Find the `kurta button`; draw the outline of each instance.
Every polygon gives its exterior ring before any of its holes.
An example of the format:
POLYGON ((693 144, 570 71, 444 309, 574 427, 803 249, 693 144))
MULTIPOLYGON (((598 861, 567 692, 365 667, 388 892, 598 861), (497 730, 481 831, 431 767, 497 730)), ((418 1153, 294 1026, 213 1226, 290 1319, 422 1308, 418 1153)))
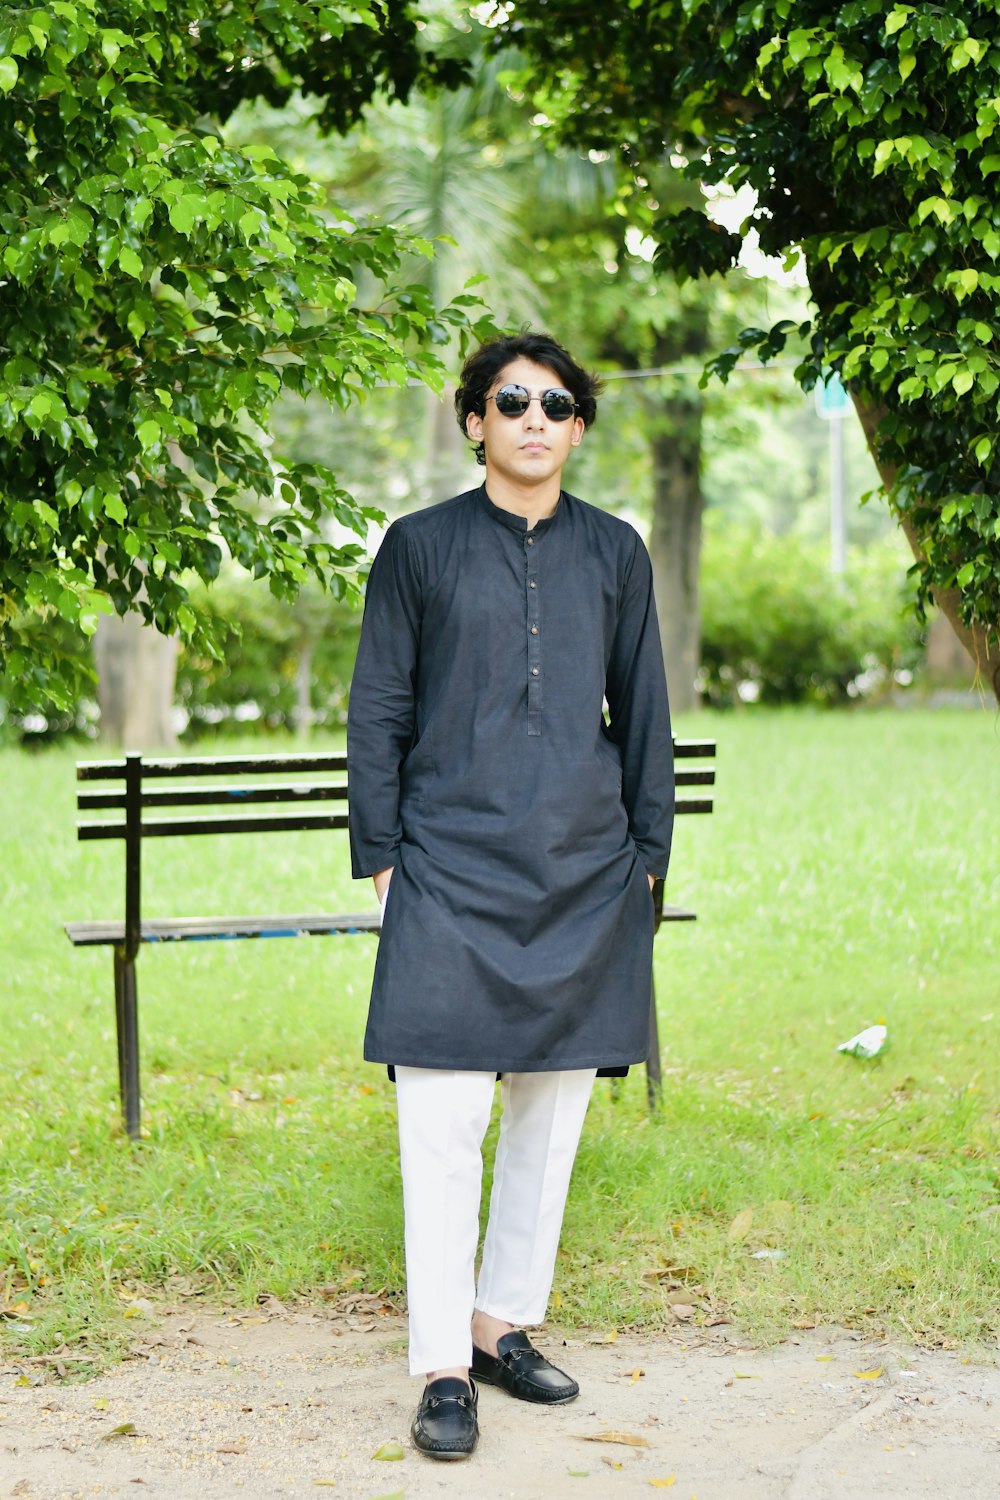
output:
POLYGON ((527 539, 527 543, 529 546, 534 545, 535 538, 529 536, 527 539))
POLYGON ((533 635, 537 635, 539 632, 537 624, 530 627, 530 633, 533 635))
POLYGON ((538 677, 540 673, 540 669, 536 666, 531 669, 531 675, 534 677, 538 677))
POLYGON ((533 579, 529 581, 529 588, 534 589, 536 588, 536 581, 533 579))

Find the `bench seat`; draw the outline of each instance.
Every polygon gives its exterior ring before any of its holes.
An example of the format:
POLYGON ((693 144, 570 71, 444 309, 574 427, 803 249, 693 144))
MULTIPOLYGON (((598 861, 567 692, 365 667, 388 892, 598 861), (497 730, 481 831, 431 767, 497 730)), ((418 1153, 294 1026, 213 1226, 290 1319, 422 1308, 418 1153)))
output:
MULTIPOLYGON (((189 917, 142 919, 139 940, 145 943, 207 941, 380 932, 380 916, 378 912, 337 914, 189 917)), ((66 934, 75 946, 103 946, 123 944, 125 940, 125 920, 102 920, 64 923, 66 934)), ((683 908, 664 905, 660 921, 695 921, 696 913, 683 908)))

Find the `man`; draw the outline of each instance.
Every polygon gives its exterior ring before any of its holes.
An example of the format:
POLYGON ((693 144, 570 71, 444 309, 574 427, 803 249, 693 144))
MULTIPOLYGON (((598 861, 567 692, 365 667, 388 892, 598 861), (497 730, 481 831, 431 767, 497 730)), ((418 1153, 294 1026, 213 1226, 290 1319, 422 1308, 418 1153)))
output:
POLYGON ((544 1320, 572 1165, 595 1073, 620 1072, 647 1057, 654 878, 667 872, 673 811, 672 742, 648 555, 632 527, 562 491, 562 468, 596 416, 596 382, 549 335, 529 333, 488 342, 466 361, 456 398, 457 417, 485 467, 485 485, 390 525, 372 567, 349 711, 350 819, 354 876, 372 876, 384 914, 365 1044, 365 1058, 394 1065, 403 1186, 411 1372, 427 1378, 412 1430, 417 1449, 442 1460, 467 1457, 478 1437, 476 1380, 500 1386, 520 1399, 551 1404, 575 1398, 578 1384, 537 1353, 522 1328, 544 1320), (484 1140, 498 1074, 504 1104, 481 1269, 474 1281, 484 1140))

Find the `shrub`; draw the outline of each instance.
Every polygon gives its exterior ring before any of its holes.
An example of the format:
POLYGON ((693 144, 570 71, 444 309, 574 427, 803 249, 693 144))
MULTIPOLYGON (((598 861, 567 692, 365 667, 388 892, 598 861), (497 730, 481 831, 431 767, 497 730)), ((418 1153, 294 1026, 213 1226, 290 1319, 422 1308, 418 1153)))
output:
POLYGON ((923 643, 915 619, 906 613, 912 590, 896 539, 850 551, 845 575, 831 576, 826 546, 789 535, 777 536, 761 528, 715 521, 708 515, 701 573, 702 647, 701 689, 707 702, 720 706, 753 699, 768 703, 838 703, 875 691, 919 663, 923 643))

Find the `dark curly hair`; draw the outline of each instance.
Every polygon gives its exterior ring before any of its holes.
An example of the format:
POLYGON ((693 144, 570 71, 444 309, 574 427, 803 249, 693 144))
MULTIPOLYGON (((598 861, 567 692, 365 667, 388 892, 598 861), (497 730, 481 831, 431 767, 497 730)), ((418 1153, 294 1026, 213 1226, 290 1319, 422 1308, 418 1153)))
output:
MULTIPOLYGON (((466 359, 455 395, 456 418, 463 433, 467 436, 466 419, 471 412, 484 417, 488 391, 504 368, 519 357, 553 370, 563 385, 571 392, 577 405, 577 414, 588 428, 596 420, 600 380, 577 364, 562 345, 547 333, 523 331, 515 335, 497 337, 484 343, 466 359)), ((477 463, 485 464, 484 444, 480 441, 475 448, 477 463)))

